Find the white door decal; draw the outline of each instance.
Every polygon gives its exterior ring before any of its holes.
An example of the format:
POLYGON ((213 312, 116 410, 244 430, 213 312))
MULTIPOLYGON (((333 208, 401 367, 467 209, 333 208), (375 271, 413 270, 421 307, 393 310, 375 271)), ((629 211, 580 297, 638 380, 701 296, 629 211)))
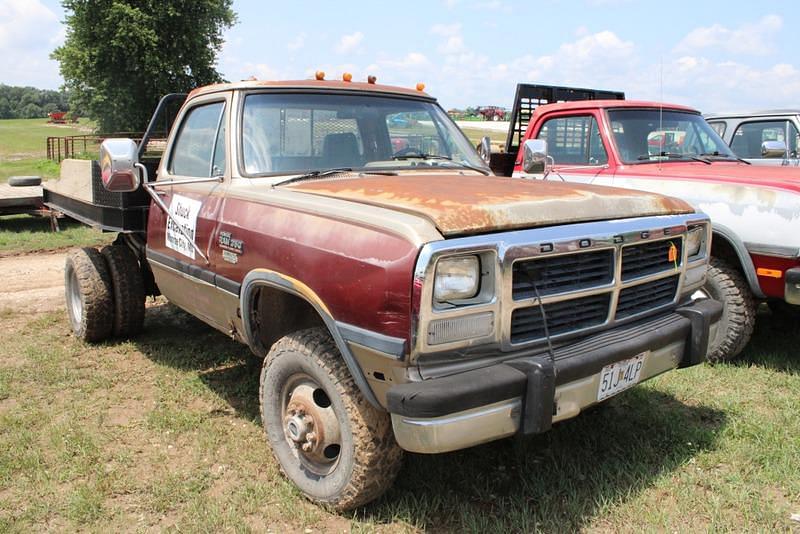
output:
POLYGON ((195 236, 197 219, 201 206, 201 202, 196 200, 179 195, 173 195, 169 210, 171 217, 167 217, 166 228, 166 247, 176 251, 184 255, 193 259, 195 258, 195 250, 192 244, 195 240, 195 236), (183 234, 191 236, 191 242, 185 238, 183 234), (183 230, 182 234, 179 227, 183 230))

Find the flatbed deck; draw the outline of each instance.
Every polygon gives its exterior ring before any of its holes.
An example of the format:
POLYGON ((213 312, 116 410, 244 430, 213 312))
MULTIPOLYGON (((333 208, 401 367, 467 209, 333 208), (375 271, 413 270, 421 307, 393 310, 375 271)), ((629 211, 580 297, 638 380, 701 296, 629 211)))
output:
POLYGON ((38 209, 43 208, 42 200, 43 192, 42 186, 26 186, 20 187, 12 186, 6 183, 0 183, 0 214, 4 214, 5 210, 38 209))

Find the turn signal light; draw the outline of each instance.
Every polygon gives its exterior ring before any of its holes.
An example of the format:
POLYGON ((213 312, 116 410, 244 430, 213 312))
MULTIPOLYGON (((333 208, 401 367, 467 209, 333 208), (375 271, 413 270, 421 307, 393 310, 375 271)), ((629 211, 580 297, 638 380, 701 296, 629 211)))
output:
POLYGON ((319 70, 321 71, 316 71, 315 76, 316 80, 322 81, 325 77, 325 75, 324 71, 319 70))
POLYGON ((760 276, 776 278, 783 278, 783 272, 779 270, 763 268, 757 268, 757 275, 760 276))

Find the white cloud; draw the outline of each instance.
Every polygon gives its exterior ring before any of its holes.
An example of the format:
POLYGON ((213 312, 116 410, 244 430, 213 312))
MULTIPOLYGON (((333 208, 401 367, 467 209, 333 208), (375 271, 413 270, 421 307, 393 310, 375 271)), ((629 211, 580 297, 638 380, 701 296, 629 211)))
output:
POLYGON ((352 34, 342 36, 336 48, 340 54, 351 53, 357 50, 365 35, 359 31, 352 34))
POLYGON ((43 88, 55 88, 62 83, 58 69, 58 63, 48 58, 53 49, 63 43, 66 34, 57 14, 48 8, 39 0, 0 0, 0 76, 0 82, 15 85, 31 85, 43 88))
POLYGON ((767 55, 774 50, 774 35, 782 28, 783 22, 782 18, 776 15, 766 15, 755 23, 745 24, 735 29, 731 29, 719 24, 696 28, 687 34, 675 47, 675 51, 681 53, 696 53, 704 49, 716 49, 731 53, 738 54, 767 55))
POLYGON ((437 35, 445 37, 449 37, 459 35, 461 34, 461 23, 455 23, 453 24, 436 24, 430 28, 431 33, 437 35))
POLYGON ((302 32, 293 39, 287 43, 287 50, 293 51, 301 49, 305 45, 306 33, 302 32))

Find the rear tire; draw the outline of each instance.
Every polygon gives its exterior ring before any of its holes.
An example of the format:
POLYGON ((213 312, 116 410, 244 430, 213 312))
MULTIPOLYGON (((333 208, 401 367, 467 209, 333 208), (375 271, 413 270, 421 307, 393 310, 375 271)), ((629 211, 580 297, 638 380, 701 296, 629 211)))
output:
POLYGON ((260 399, 262 419, 271 447, 283 473, 312 501, 340 511, 350 510, 377 498, 391 486, 401 465, 403 452, 395 442, 389 415, 376 409, 363 397, 329 334, 323 328, 312 328, 287 335, 274 344, 264 361, 260 382, 260 399))
POLYGON ((752 335, 755 322, 756 310, 756 305, 747 282, 737 270, 726 262, 718 258, 712 257, 710 263, 705 284, 701 290, 707 297, 715 299, 723 304, 723 310, 716 336, 709 343, 707 360, 712 363, 732 360, 742 351, 749 341, 752 335))
POLYGON ((111 277, 105 260, 98 250, 89 247, 73 250, 67 257, 65 267, 65 291, 67 311, 75 337, 87 342, 97 342, 107 339, 112 332, 114 316, 111 277))
POLYGON ((130 337, 139 334, 142 330, 145 312, 145 294, 143 278, 137 258, 131 250, 123 244, 106 246, 100 251, 108 264, 112 282, 114 307, 113 336, 130 337))

